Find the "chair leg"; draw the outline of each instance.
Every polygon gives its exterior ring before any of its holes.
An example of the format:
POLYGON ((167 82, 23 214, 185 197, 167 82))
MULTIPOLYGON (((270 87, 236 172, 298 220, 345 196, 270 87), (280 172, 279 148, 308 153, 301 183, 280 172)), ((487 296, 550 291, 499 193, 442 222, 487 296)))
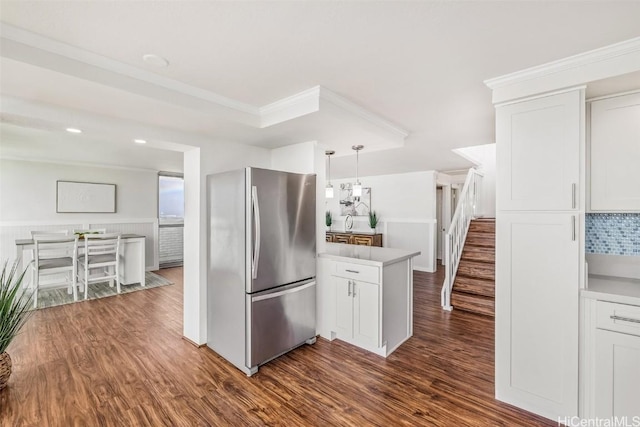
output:
POLYGON ((85 264, 84 267, 84 299, 87 300, 88 296, 88 285, 89 287, 88 277, 89 273, 88 272, 88 264, 85 264))
POLYGON ((78 301, 77 286, 77 266, 74 266, 72 273, 72 285, 73 295, 74 301, 78 301))
POLYGON ((119 267, 117 261, 115 265, 114 264, 115 274, 115 280, 118 294, 122 293, 121 292, 121 287, 119 273, 119 267))
POLYGON ((38 289, 39 285, 38 280, 39 282, 39 276, 38 271, 34 269, 34 273, 33 292, 34 310, 35 309, 37 308, 38 300, 38 289))

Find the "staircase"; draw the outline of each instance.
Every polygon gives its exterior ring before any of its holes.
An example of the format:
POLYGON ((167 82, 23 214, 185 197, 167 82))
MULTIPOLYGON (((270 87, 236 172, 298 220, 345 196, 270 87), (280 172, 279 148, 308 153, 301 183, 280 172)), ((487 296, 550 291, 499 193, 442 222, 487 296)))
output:
POLYGON ((491 218, 471 220, 460 260, 451 295, 451 304, 455 310, 461 310, 487 316, 494 317, 495 279, 495 219, 491 218))

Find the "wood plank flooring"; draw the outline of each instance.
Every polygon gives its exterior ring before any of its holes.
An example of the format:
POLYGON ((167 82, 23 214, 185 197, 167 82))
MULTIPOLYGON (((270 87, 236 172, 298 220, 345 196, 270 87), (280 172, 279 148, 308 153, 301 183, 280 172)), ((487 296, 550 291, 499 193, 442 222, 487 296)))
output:
POLYGON ((330 342, 320 339, 314 346, 304 346, 260 368, 258 373, 250 379, 207 348, 197 348, 182 339, 182 269, 174 268, 159 272, 177 285, 41 310, 32 317, 24 331, 9 348, 14 364, 14 371, 7 388, 0 392, 0 426, 244 426, 278 425, 287 426, 537 426, 552 426, 558 424, 494 400, 493 319, 460 311, 446 312, 439 308, 439 295, 444 273, 415 273, 415 309, 414 336, 389 357, 385 359, 339 341, 330 342))

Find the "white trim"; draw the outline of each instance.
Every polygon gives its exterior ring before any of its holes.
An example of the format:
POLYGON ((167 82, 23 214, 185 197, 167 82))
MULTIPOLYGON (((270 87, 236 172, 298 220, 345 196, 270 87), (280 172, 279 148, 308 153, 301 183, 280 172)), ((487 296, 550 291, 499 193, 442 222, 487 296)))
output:
POLYGON ((390 132, 398 136, 404 140, 409 135, 408 131, 372 112, 354 103, 346 98, 335 93, 324 87, 319 87, 320 91, 319 92, 320 99, 328 102, 344 110, 352 113, 368 121, 373 124, 390 132))
POLYGON ((98 217, 87 220, 86 216, 80 214, 77 219, 72 218, 61 220, 50 220, 44 221, 40 220, 20 221, 0 221, 0 227, 38 226, 49 225, 60 225, 83 224, 83 226, 96 223, 110 223, 114 224, 139 223, 152 223, 157 226, 158 222, 158 218, 118 218, 120 219, 98 217))
POLYGON ((260 122, 260 128, 264 128, 311 113, 319 111, 320 86, 316 86, 288 97, 279 100, 259 108, 260 122))
POLYGON ((628 40, 607 46, 582 53, 522 70, 501 76, 485 80, 484 84, 493 90, 510 85, 524 82, 552 74, 608 60, 640 51, 640 37, 636 37, 628 40))
POLYGON ((437 219, 433 218, 434 219, 421 219, 409 218, 405 219, 401 218, 393 218, 389 219, 385 219, 380 221, 385 223, 389 222, 390 224, 391 222, 400 223, 398 222, 405 223, 418 223, 431 224, 435 224, 437 223, 437 219))
POLYGON ((585 85, 579 85, 575 86, 569 87, 563 89, 546 92, 532 96, 527 96, 520 98, 514 99, 504 102, 494 104, 495 108, 507 106, 512 104, 516 104, 525 101, 529 101, 537 99, 544 98, 561 94, 571 92, 578 90, 586 90, 587 86, 585 85))
POLYGON ((612 94, 599 96, 597 97, 587 98, 586 101, 587 103, 606 99, 635 94, 640 93, 640 89, 635 89, 629 91, 612 94))
POLYGON ((150 72, 74 46, 51 39, 5 23, 0 23, 0 34, 4 47, 2 56, 113 87, 173 104, 202 111, 209 109, 222 107, 227 114, 232 114, 232 120, 254 127, 264 128, 321 110, 320 101, 325 101, 339 108, 342 113, 350 113, 403 140, 410 134, 405 129, 325 88, 315 86, 298 93, 275 101, 261 107, 254 106, 219 94, 150 72), (142 84, 133 89, 132 80, 142 84), (85 67, 74 67, 74 63, 84 63, 85 67))
POLYGON ((148 172, 158 172, 158 169, 133 167, 127 166, 104 164, 95 163, 89 162, 56 160, 54 159, 25 157, 15 156, 6 156, 0 155, 0 160, 19 161, 39 163, 44 163, 74 166, 85 166, 95 168, 102 168, 137 171, 148 172))
POLYGON ((114 60, 107 57, 36 34, 5 23, 0 23, 1 38, 22 44, 45 52, 54 54, 121 75, 145 82, 176 92, 213 103, 245 113, 258 114, 258 108, 221 95, 143 70, 114 60))
POLYGON ((429 273, 434 273, 434 271, 432 270, 430 270, 424 267, 416 266, 414 265, 412 268, 413 271, 417 271, 429 273))

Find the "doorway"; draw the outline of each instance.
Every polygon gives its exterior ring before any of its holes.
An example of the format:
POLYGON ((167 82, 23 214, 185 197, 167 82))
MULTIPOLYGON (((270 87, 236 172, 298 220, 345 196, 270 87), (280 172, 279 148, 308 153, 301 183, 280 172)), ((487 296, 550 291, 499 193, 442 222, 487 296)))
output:
POLYGON ((158 173, 158 213, 159 235, 159 268, 179 267, 183 265, 184 215, 184 179, 183 174, 164 172, 158 173))

